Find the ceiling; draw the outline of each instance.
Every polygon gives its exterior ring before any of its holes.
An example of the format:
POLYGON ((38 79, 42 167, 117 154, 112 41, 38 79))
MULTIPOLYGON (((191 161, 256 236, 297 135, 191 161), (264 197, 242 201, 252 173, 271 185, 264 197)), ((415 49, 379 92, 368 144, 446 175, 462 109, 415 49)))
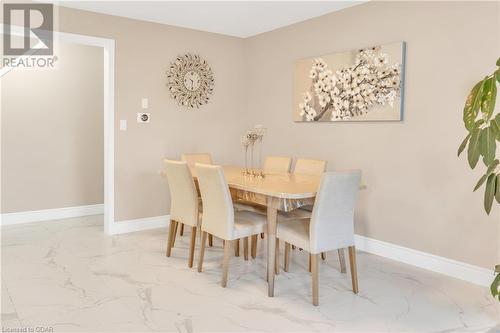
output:
POLYGON ((362 1, 58 1, 58 5, 101 13, 148 21, 182 27, 244 38, 248 37, 289 25, 366 2, 367 0, 362 1))

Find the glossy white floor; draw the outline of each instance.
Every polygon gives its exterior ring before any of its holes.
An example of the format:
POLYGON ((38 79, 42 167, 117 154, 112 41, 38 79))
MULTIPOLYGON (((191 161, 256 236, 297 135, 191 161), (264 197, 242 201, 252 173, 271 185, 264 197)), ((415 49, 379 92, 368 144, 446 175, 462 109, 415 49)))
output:
POLYGON ((95 332, 118 331, 147 331, 212 332, 271 331, 295 332, 318 331, 351 332, 486 332, 498 323, 497 307, 485 288, 358 251, 358 265, 360 292, 357 296, 351 292, 350 276, 340 273, 338 259, 332 252, 320 267, 320 307, 311 306, 310 276, 307 270, 307 254, 293 250, 290 272, 280 274, 276 280, 276 297, 268 299, 265 279, 264 242, 260 242, 258 259, 245 262, 242 257, 231 257, 228 288, 220 288, 222 249, 218 240, 206 253, 205 269, 202 274, 187 268, 187 247, 188 235, 178 239, 171 258, 164 257, 166 230, 162 229, 110 237, 102 233, 102 216, 89 217, 7 227, 2 227, 2 327, 7 328, 49 326, 56 332, 79 331, 95 332))

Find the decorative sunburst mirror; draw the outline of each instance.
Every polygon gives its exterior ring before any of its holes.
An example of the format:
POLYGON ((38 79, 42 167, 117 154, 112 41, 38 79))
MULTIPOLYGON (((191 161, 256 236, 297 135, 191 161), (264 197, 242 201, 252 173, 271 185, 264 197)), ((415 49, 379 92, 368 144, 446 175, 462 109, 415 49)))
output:
POLYGON ((202 59, 199 55, 195 55, 188 53, 177 57, 175 61, 171 63, 169 70, 167 72, 168 81, 167 85, 173 99, 177 101, 180 106, 184 106, 188 108, 199 108, 200 106, 208 103, 210 97, 213 93, 215 82, 212 70, 206 61, 202 59))

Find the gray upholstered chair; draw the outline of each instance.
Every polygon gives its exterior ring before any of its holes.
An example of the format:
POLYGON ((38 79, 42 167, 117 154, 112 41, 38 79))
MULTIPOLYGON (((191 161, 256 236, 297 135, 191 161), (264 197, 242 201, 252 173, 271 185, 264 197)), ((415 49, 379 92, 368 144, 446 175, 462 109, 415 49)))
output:
POLYGON ((358 292, 354 239, 354 211, 361 178, 361 171, 351 171, 347 172, 328 172, 323 174, 320 186, 310 219, 289 220, 280 222, 277 229, 277 238, 285 242, 285 258, 284 269, 288 272, 290 248, 292 244, 310 253, 311 257, 313 304, 318 305, 318 289, 319 275, 318 258, 320 253, 337 249, 348 248, 352 281, 353 293, 358 292))

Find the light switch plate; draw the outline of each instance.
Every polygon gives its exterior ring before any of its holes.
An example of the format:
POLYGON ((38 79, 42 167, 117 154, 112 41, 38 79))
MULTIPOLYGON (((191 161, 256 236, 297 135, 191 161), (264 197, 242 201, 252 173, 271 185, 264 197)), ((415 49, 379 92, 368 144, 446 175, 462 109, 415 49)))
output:
POLYGON ((137 122, 140 123, 149 123, 150 121, 150 113, 137 113, 137 122))
POLYGON ((149 99, 144 97, 141 100, 141 105, 142 109, 148 109, 149 107, 149 99))
POLYGON ((120 120, 120 131, 126 131, 127 129, 127 120, 120 120))

